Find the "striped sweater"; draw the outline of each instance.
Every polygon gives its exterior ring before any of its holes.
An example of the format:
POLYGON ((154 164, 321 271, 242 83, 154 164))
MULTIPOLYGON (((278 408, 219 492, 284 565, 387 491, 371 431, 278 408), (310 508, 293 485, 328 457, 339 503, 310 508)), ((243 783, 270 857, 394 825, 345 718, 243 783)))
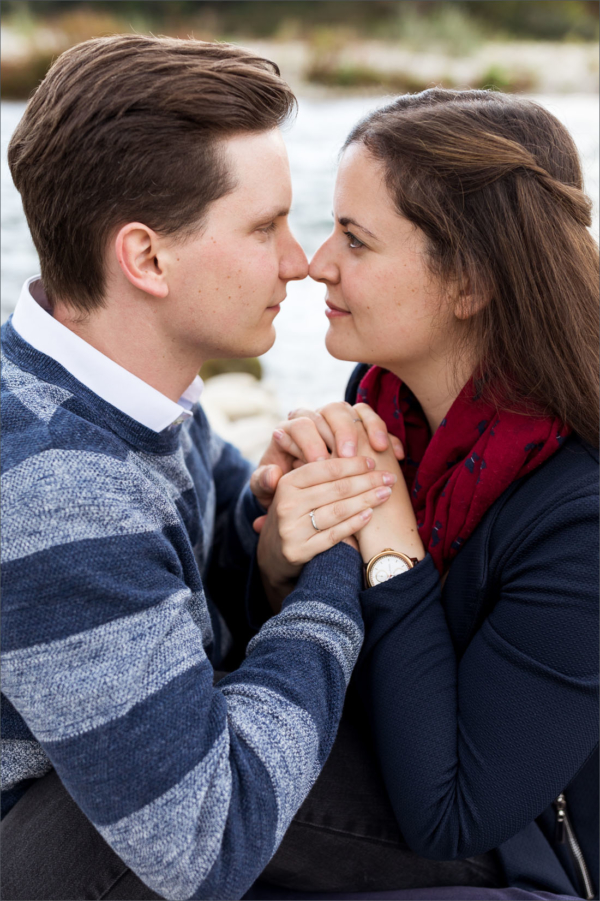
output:
POLYGON ((54 767, 76 802, 126 864, 152 889, 166 898, 240 898, 269 860, 324 763, 335 736, 346 687, 364 636, 359 601, 361 564, 359 554, 342 544, 309 563, 279 615, 269 620, 251 640, 243 665, 213 688, 213 665, 221 650, 205 588, 206 583, 229 585, 232 571, 246 579, 257 540, 250 523, 261 512, 248 487, 250 468, 235 449, 212 433, 200 406, 186 423, 157 434, 119 411, 82 385, 59 364, 25 343, 9 322, 2 328, 2 519, 3 597, 2 662, 3 790, 7 810, 29 783, 54 767))

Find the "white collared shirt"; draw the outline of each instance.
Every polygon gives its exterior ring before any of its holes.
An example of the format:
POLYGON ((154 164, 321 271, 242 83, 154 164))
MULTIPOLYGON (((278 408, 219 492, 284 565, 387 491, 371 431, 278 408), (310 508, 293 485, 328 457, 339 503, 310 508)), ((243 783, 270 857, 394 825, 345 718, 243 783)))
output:
POLYGON ((25 282, 12 318, 12 325, 22 339, 39 351, 55 360, 80 382, 104 400, 141 424, 157 433, 192 416, 191 408, 199 400, 203 387, 203 381, 197 375, 176 403, 96 349, 54 318, 39 275, 31 278, 25 282))

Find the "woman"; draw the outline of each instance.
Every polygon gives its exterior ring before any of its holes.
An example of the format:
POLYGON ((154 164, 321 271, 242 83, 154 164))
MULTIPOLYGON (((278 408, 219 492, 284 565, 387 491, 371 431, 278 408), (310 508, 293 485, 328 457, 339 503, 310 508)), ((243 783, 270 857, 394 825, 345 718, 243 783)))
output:
MULTIPOLYGON (((597 248, 588 231, 590 213, 575 146, 562 124, 535 103, 495 93, 434 90, 399 98, 355 127, 344 146, 334 197, 334 231, 312 260, 310 275, 327 286, 328 351, 340 359, 362 360, 348 387, 346 402, 291 421, 275 435, 280 447, 302 462, 325 450, 316 436, 338 454, 367 453, 398 478, 389 501, 377 508, 356 537, 367 572, 363 603, 367 633, 355 681, 369 713, 379 762, 394 813, 407 845, 421 857, 444 862, 496 852, 507 885, 591 898, 598 893, 597 787, 598 783, 597 676, 597 557, 598 337, 597 248), (373 454, 361 418, 374 445, 382 423, 404 446, 404 458, 395 469, 393 449, 373 454)), ((307 541, 290 539, 284 477, 263 528, 258 553, 264 580, 282 585, 308 556, 307 541)), ((319 509, 311 511, 311 527, 319 530, 319 509)))

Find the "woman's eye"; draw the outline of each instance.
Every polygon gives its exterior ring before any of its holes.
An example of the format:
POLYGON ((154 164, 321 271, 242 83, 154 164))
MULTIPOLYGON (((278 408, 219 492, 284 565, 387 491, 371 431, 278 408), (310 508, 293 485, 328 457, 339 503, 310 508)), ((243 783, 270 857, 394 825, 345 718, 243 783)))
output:
POLYGON ((361 247, 365 246, 354 234, 348 231, 345 231, 344 234, 349 240, 348 246, 353 249, 357 249, 361 247))

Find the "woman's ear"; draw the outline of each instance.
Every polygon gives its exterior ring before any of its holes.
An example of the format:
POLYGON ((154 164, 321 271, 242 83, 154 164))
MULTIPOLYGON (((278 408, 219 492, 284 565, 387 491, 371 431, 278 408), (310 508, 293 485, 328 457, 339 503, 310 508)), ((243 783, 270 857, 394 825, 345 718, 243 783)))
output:
POLYGON ((139 222, 130 222, 121 228, 115 238, 115 250, 119 266, 124 275, 131 284, 148 294, 162 298, 168 296, 169 290, 164 265, 162 259, 162 247, 159 236, 151 229, 139 222))
POLYGON ((475 289, 471 279, 467 277, 460 281, 454 304, 454 313, 457 319, 462 320, 467 320, 488 305, 490 299, 486 292, 479 286, 475 289))

